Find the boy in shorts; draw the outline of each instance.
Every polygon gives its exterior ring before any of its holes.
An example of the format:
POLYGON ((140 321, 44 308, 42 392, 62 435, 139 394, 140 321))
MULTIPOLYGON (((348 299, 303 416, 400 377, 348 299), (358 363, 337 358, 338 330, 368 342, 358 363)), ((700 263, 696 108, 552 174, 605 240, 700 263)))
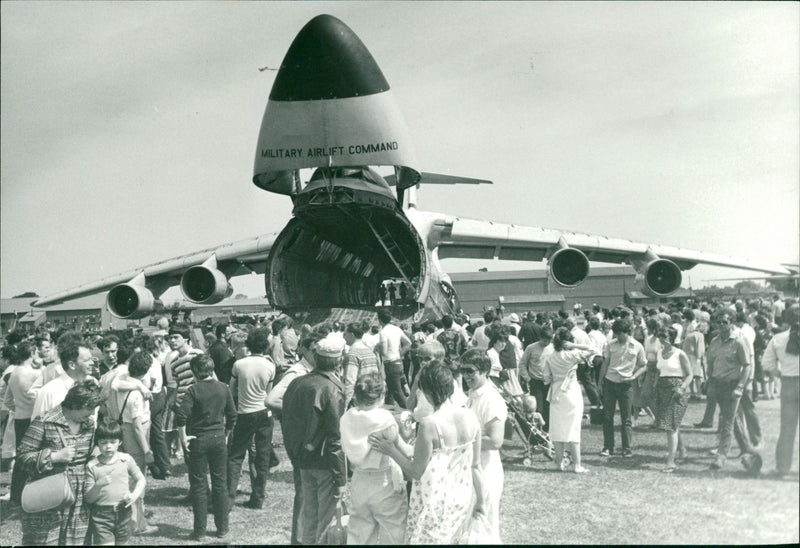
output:
POLYGON ((132 505, 144 492, 146 480, 143 474, 131 456, 118 450, 122 440, 122 429, 116 421, 106 421, 98 425, 95 435, 95 442, 100 453, 88 462, 85 487, 85 499, 90 505, 90 522, 89 527, 93 545, 127 545, 131 534, 132 516, 132 505))

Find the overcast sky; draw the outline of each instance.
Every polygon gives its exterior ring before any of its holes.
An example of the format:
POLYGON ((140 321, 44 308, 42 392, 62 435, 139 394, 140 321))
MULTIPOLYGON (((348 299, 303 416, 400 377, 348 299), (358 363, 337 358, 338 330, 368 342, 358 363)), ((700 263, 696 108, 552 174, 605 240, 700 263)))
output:
MULTIPOLYGON (((799 3, 636 3, 286 2, 108 2, 1 2, 2 92, 0 216, 2 297, 32 290, 44 295, 179 254, 280 229, 290 219, 291 200, 259 190, 251 181, 257 134, 276 71, 257 69, 279 66, 296 33, 315 15, 327 12, 345 21, 369 48, 390 83, 417 148, 418 170, 490 179, 494 186, 422 188, 419 207, 469 217, 580 231, 760 260, 797 262, 800 155, 799 3)), ((700 266, 684 274, 684 285, 701 286, 704 279, 748 274, 740 271, 700 266)), ((510 263, 443 261, 450 271, 510 268, 510 263)), ((248 277, 233 281, 237 291, 263 295, 263 280, 248 277)))

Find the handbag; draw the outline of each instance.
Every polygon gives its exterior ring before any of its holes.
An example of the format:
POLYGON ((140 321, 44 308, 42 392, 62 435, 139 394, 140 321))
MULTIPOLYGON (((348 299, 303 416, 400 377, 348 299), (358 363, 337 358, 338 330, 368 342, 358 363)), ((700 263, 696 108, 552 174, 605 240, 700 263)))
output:
MULTIPOLYGON (((334 514, 330 522, 321 534, 317 543, 321 545, 346 545, 348 534, 347 529, 349 518, 345 511, 341 497, 337 497, 334 514)), ((348 471, 347 460, 345 456, 345 478, 348 477, 348 471)))
POLYGON ((347 524, 349 520, 349 516, 345 514, 341 500, 337 500, 333 517, 328 525, 321 534, 318 543, 322 545, 347 545, 347 524))
MULTIPOLYGON (((75 502, 76 498, 67 469, 63 471, 29 482, 24 486, 21 497, 21 506, 26 513, 37 513, 61 509, 70 506, 75 502)), ((58 433, 64 447, 67 446, 60 428, 58 433)))

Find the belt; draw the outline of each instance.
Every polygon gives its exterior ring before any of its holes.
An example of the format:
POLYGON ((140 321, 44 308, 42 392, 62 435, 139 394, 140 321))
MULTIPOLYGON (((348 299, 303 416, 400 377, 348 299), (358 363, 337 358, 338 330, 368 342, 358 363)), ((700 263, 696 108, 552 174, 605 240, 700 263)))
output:
POLYGON ((355 468, 353 471, 354 474, 369 475, 373 476, 378 475, 384 475, 392 473, 392 469, 390 466, 385 468, 371 468, 367 469, 355 468))

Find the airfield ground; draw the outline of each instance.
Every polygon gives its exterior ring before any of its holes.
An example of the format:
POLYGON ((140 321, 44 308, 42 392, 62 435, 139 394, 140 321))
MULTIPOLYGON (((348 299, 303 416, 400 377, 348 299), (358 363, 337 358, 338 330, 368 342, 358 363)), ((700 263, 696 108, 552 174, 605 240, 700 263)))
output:
MULTIPOLYGON (((800 493, 796 463, 789 477, 781 479, 768 475, 774 468, 774 450, 779 424, 779 400, 757 402, 757 409, 764 432, 764 475, 757 479, 747 477, 737 459, 730 459, 726 470, 714 474, 707 469, 713 458, 706 453, 716 445, 714 431, 685 428, 685 437, 690 457, 674 474, 661 474, 665 449, 665 434, 645 428, 634 428, 635 457, 599 457, 602 444, 602 427, 585 424, 583 431, 584 463, 591 471, 583 475, 556 472, 541 453, 536 454, 530 467, 522 465, 521 443, 516 437, 506 444, 505 480, 501 511, 501 535, 506 544, 766 544, 800 542, 800 493)), ((238 544, 287 544, 289 540, 293 492, 291 468, 281 445, 277 449, 282 462, 267 482, 267 501, 261 511, 243 508, 249 493, 249 477, 243 472, 239 495, 231 515, 231 534, 228 542, 238 544)), ((191 507, 183 502, 189 487, 184 464, 174 466, 175 475, 164 482, 150 479, 145 504, 156 513, 151 521, 159 530, 151 535, 131 538, 133 545, 193 544, 188 540, 192 525, 191 507)), ((0 505, 0 545, 13 545, 21 543, 19 511, 3 501, 0 505)), ((692 402, 684 420, 686 426, 700 420, 705 403, 692 402)), ((281 435, 278 427, 275 441, 280 445, 281 435)), ((795 464, 799 455, 795 448, 795 464)))

